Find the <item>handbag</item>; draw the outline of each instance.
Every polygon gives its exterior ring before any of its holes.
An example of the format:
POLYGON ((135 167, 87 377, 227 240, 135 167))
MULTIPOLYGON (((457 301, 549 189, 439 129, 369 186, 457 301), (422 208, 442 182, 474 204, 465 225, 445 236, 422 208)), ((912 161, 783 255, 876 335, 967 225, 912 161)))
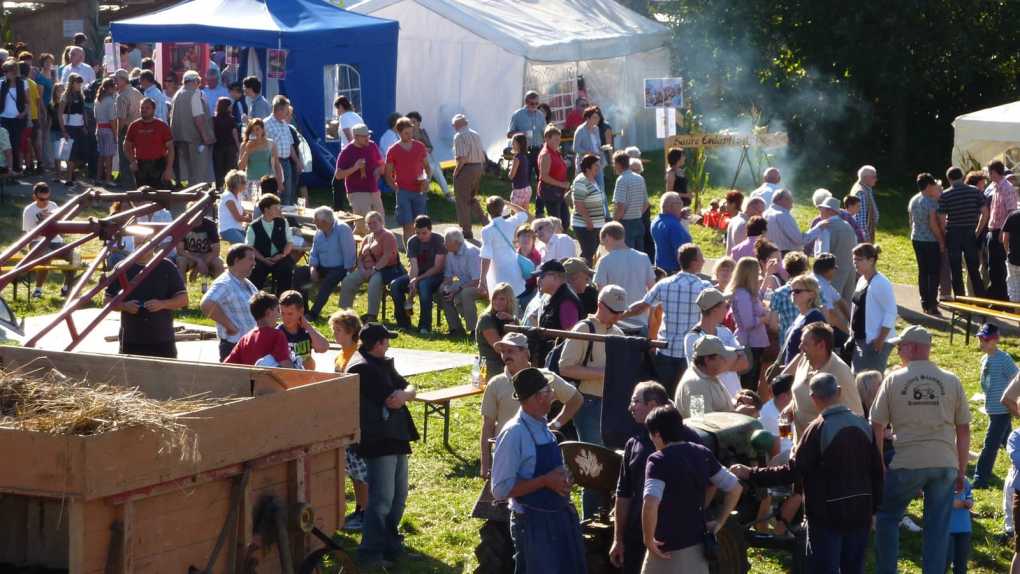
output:
POLYGON ((494 225, 495 228, 517 257, 517 264, 523 278, 526 280, 531 278, 535 271, 536 267, 533 261, 525 256, 517 252, 513 245, 498 225, 494 225))

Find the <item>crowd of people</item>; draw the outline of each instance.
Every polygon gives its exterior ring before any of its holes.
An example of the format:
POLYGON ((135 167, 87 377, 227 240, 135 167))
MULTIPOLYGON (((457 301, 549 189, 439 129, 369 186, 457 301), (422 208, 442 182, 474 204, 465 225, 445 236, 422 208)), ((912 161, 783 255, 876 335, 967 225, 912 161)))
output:
MULTIPOLYGON (((407 406, 416 393, 386 354, 397 333, 378 321, 384 296, 391 298, 397 328, 431 335, 435 304, 441 308, 450 336, 476 340, 485 388, 481 405, 480 468, 497 500, 509 503, 517 571, 584 572, 584 550, 556 435, 570 425, 583 442, 601 444, 605 409, 628 410, 642 429, 627 442, 615 500, 616 531, 610 558, 626 572, 708 572, 704 541, 722 528, 745 486, 797 485, 775 516, 764 508, 757 527, 782 535, 805 527, 796 518, 803 506, 810 571, 860 572, 874 520, 877 572, 896 572, 899 527, 918 528, 904 513, 909 502, 923 491, 923 571, 966 570, 971 488, 989 488, 996 454, 1004 444, 1020 463, 1020 431, 1011 434, 1010 416, 1020 416, 1020 380, 993 324, 981 329, 982 375, 990 424, 971 484, 967 477, 971 417, 959 378, 931 361, 932 336, 921 326, 896 330, 897 304, 891 281, 881 272, 875 167, 863 165, 845 198, 819 188, 810 199, 819 215, 803 230, 791 213, 795 198, 774 166, 747 196, 735 189, 698 216, 702 224, 718 229, 727 254, 709 266, 690 234, 692 196, 684 174, 685 150, 669 149, 658 216, 653 217, 640 149, 617 150, 601 109, 580 98, 570 114, 573 161, 534 91, 510 118, 507 135, 512 153, 507 194, 478 199, 486 158, 482 140, 462 113, 451 118, 455 164, 451 195, 418 112, 394 115, 377 143, 347 97, 335 99, 340 150, 336 163, 333 205, 314 208, 314 235, 309 249, 282 208, 297 203, 301 136, 290 123, 294 112, 285 96, 265 100, 258 77, 223 87, 218 69, 155 81, 152 60, 141 60, 139 70, 93 70, 80 46, 69 46, 59 70, 50 54, 8 53, 0 86, 0 149, 14 174, 66 167, 66 181, 94 165, 96 181, 131 189, 213 181, 223 190, 217 209, 191 230, 128 297, 121 299, 121 353, 175 357, 173 312, 189 305, 185 281, 202 279, 201 311, 216 322, 220 359, 227 363, 312 369, 330 340, 313 326, 337 289, 339 310, 329 317, 332 339, 341 347, 334 369, 360 375, 361 442, 346 453, 357 504, 346 527, 364 531, 358 554, 365 563, 385 565, 408 553, 398 527, 408 497, 408 456, 418 435, 407 406), (505 329, 510 323, 582 334, 641 336, 666 342, 648 358, 655 378, 638 384, 629 404, 605 404, 607 343, 573 338, 539 341, 505 329), (768 466, 723 468, 683 421, 714 412, 737 412, 757 418, 768 432, 768 466), (433 178, 456 206, 458 225, 434 232, 426 198, 433 178), (393 193, 401 235, 387 229, 382 192, 393 193), (61 157, 47 156, 50 132, 68 144, 61 157), (351 310, 363 284, 368 294, 365 314, 351 310), (337 219, 336 210, 349 207, 356 217, 350 225, 337 219), (705 515, 714 491, 719 491, 718 516, 705 515), (563 407, 548 420, 553 400, 563 407)), ((937 316, 939 296, 964 295, 964 261, 972 295, 1020 300, 1020 220, 1011 176, 1000 162, 991 162, 986 173, 948 169, 948 190, 929 174, 920 174, 909 208, 923 310, 937 316)), ((59 208, 41 182, 24 212, 23 227, 28 232, 59 208)), ((592 517, 608 504, 596 491, 583 492, 581 517, 592 517)), ((111 265, 133 251, 129 236, 111 243, 111 265)), ((1013 479, 1006 479, 1004 509, 1020 504, 1013 479)), ((159 212, 151 221, 171 221, 170 212, 159 212)), ((117 298, 122 287, 115 282, 106 297, 117 298)), ((38 275, 34 295, 39 296, 46 275, 38 275)))

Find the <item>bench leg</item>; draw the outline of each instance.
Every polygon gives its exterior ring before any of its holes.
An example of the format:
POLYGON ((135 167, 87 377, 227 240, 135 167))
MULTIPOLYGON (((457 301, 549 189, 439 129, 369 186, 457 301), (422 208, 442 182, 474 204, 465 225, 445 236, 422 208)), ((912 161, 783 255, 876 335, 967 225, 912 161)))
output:
POLYGON ((424 403, 424 412, 423 435, 423 443, 427 443, 428 427, 428 422, 430 413, 430 409, 431 405, 428 403, 424 403))
POLYGON ((452 451, 449 441, 450 421, 450 402, 444 402, 441 407, 444 421, 444 446, 448 451, 452 451))
POLYGON ((969 345, 969 339, 971 330, 973 314, 967 314, 967 322, 965 336, 965 345, 969 345))
POLYGON ((950 344, 952 344, 954 335, 955 327, 955 322, 957 317, 957 313, 955 311, 951 311, 949 337, 950 344))

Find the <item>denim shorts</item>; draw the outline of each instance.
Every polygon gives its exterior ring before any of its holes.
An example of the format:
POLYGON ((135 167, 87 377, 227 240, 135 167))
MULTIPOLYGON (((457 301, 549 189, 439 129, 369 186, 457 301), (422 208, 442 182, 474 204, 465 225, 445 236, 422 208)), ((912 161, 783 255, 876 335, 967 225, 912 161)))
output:
POLYGON ((245 239, 244 232, 239 229, 222 230, 219 234, 221 238, 231 244, 244 243, 245 239))
POLYGON ((424 193, 400 189, 397 194, 396 217, 398 224, 405 225, 413 223, 416 216, 427 214, 427 200, 424 193))

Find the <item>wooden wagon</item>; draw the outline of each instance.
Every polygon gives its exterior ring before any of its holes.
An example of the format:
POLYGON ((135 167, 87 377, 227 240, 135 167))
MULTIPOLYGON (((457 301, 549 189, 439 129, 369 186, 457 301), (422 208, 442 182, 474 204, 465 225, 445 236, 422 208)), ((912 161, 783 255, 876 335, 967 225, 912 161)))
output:
POLYGON ((241 400, 194 412, 185 422, 197 440, 195 458, 183 461, 179 452, 160 452, 160 435, 140 429, 127 429, 91 436, 60 436, 0 428, 0 567, 64 570, 72 574, 205 571, 219 573, 296 571, 301 560, 323 543, 306 532, 313 525, 329 535, 342 526, 344 516, 345 447, 359 437, 357 376, 281 369, 265 369, 16 348, 0 348, 0 365, 7 370, 26 365, 51 367, 70 377, 138 388, 154 399, 182 397, 204 392, 216 397, 246 397, 241 400), (295 569, 283 568, 280 557, 289 555, 295 569), (282 537, 277 535, 283 513, 288 527, 282 537), (207 564, 218 546, 216 562, 207 570, 207 564))

